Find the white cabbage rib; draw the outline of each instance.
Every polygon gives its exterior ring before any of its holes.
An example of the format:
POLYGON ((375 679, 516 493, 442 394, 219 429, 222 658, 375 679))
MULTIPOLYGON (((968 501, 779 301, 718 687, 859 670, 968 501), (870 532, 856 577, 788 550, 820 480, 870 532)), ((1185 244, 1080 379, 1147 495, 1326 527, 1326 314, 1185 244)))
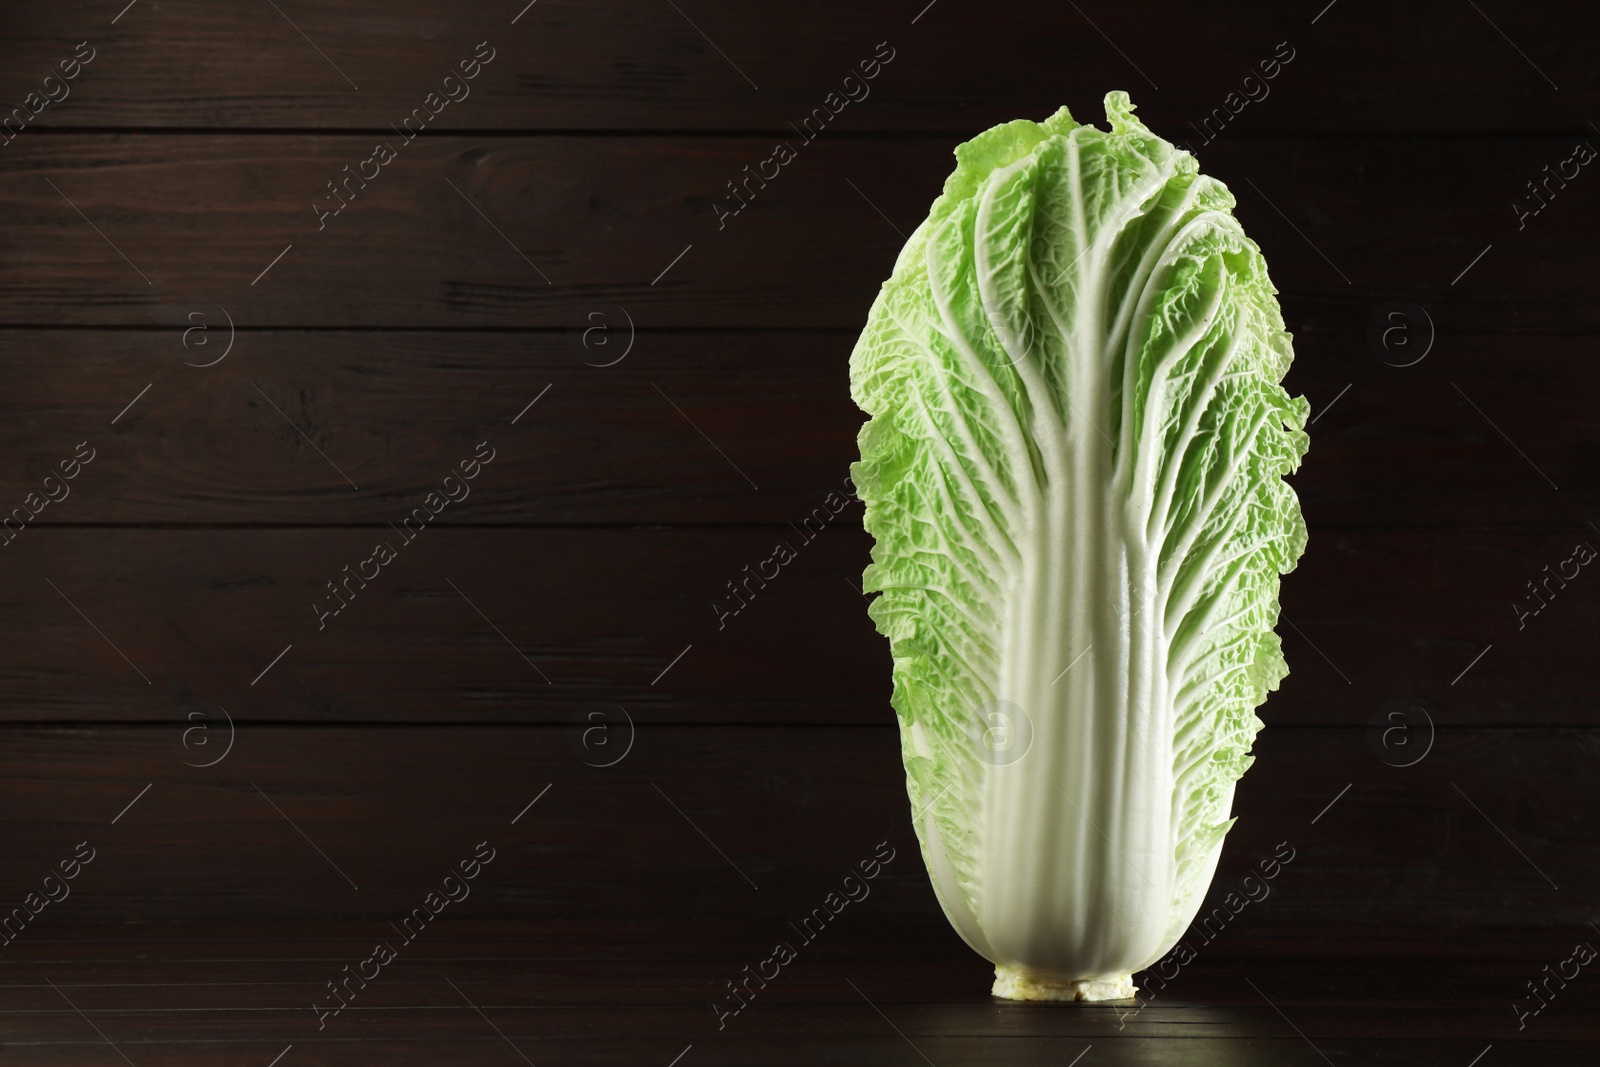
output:
POLYGON ((958 148, 958 167, 886 281, 851 359, 852 395, 868 415, 853 471, 876 547, 864 580, 875 622, 890 640, 908 786, 927 865, 947 916, 969 945, 997 965, 997 992, 1018 996, 1113 995, 1172 946, 1191 920, 1213 872, 1258 721, 1254 711, 1287 672, 1275 633, 1278 581, 1296 562, 1306 539, 1295 495, 1282 479, 1304 454, 1306 405, 1279 385, 1292 354, 1264 263, 1231 214, 1231 194, 1136 120, 1124 93, 1106 97, 1110 132, 1077 125, 1064 108, 1045 123, 1009 122, 958 148), (996 710, 1017 744, 997 754, 990 743, 996 710))

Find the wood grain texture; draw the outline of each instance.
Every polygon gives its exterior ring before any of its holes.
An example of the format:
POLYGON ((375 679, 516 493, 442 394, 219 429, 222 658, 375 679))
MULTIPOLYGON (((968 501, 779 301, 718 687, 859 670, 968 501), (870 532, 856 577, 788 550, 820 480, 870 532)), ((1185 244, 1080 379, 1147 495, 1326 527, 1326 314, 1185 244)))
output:
POLYGON ((985 984, 984 969, 897 951, 885 957, 863 923, 838 932, 843 948, 808 951, 719 1032, 709 1003, 729 973, 748 962, 748 947, 697 928, 646 956, 633 929, 591 924, 578 928, 524 920, 479 925, 457 936, 469 958, 420 958, 397 964, 320 1032, 309 1003, 326 971, 371 950, 362 941, 307 938, 303 928, 232 926, 186 944, 140 932, 93 930, 60 944, 53 959, 14 964, 8 1053, 43 1065, 115 1060, 111 1042, 137 1062, 266 1064, 292 1043, 291 1057, 322 1064, 521 1062, 652 1063, 686 1062, 811 1064, 823 1062, 966 1065, 1067 1062, 1090 1047, 1096 1062, 1118 1064, 1259 1065, 1320 1062, 1319 1052, 1343 1062, 1468 1062, 1492 1043, 1497 1062, 1517 1065, 1586 1063, 1596 1050, 1583 1025, 1596 1000, 1592 991, 1576 984, 1518 1033, 1506 993, 1520 971, 1571 950, 1555 939, 1521 941, 1514 961, 1439 959, 1385 962, 1305 957, 1269 961, 1199 960, 1188 982, 1134 1014, 1132 1003, 1056 1006, 1005 1004, 972 993, 985 984), (125 981, 153 968, 176 978, 156 986, 125 981), (262 949, 281 949, 300 958, 288 965, 261 958, 262 949), (63 993, 93 1021, 68 1008, 63 993), (146 971, 128 966, 136 952, 146 971))
MULTIPOLYGON (((244 721, 561 723, 590 710, 623 707, 640 722, 887 724, 890 664, 886 643, 871 626, 859 588, 870 545, 859 528, 829 526, 808 542, 791 528, 477 529, 439 525, 407 544, 394 529, 30 529, 0 552, 9 577, 0 590, 0 632, 13 652, 1 670, 0 716, 12 722, 171 721, 217 704, 244 721), (344 609, 346 566, 358 571, 381 539, 397 551, 365 588, 353 579, 344 609), (759 571, 781 539, 797 553, 763 588, 759 571), (744 609, 727 588, 737 581, 744 609)), ((1261 713, 1267 722, 1363 726, 1397 702, 1420 701, 1439 724, 1596 725, 1596 711, 1584 669, 1600 611, 1587 566, 1536 615, 1526 582, 1546 578, 1596 535, 1576 527, 1563 531, 1336 531, 1320 536, 1284 587, 1281 635, 1292 672, 1261 713)))
MULTIPOLYGON (((397 153, 336 217, 320 220, 312 204, 337 205, 325 186, 373 155, 377 138, 366 134, 284 135, 59 134, 42 131, 13 143, 0 182, 0 205, 12 222, 0 258, 0 323, 176 325, 192 310, 222 304, 240 324, 345 327, 568 327, 598 302, 624 305, 640 327, 858 329, 896 254, 951 170, 951 137, 816 138, 735 217, 719 220, 714 204, 736 205, 726 185, 773 153, 773 137, 421 137, 397 153)), ((1593 331, 1600 323, 1585 280, 1600 264, 1600 250, 1569 235, 1600 228, 1600 197, 1580 194, 1579 178, 1520 228, 1513 203, 1528 196, 1523 184, 1571 155, 1573 137, 1420 137, 1220 141, 1199 151, 1202 166, 1235 189, 1241 221, 1266 252, 1293 333, 1331 332, 1359 340, 1378 306, 1401 299, 1425 306, 1441 332, 1550 333, 1593 331)))
MULTIPOLYGON (((29 363, 0 366, 0 515, 7 513, 85 439, 98 453, 72 497, 38 515, 40 524, 119 523, 379 524, 396 520, 486 438, 500 449, 493 472, 478 480, 451 523, 798 523, 838 487, 857 453, 855 436, 865 416, 849 400, 848 359, 855 336, 845 332, 651 331, 630 327, 627 309, 598 303, 565 331, 497 333, 229 329, 221 309, 205 307, 160 330, 14 330, 0 333, 29 363)), ((1600 364, 1584 336, 1438 336, 1429 355, 1412 367, 1385 366, 1358 335, 1302 334, 1288 387, 1313 405, 1313 448, 1293 481, 1313 531, 1359 526, 1564 528, 1600 512, 1600 472, 1589 396, 1600 390, 1600 364)), ((1409 327, 1425 343, 1421 321, 1409 327)))
POLYGON ((554 1064, 987 1065, 1593 1065, 1600 982, 1580 977, 1519 1028, 1526 985, 1595 933, 1600 732, 1592 686, 1599 578, 1562 570, 1578 542, 1600 544, 1595 420, 1599 179, 1588 171, 1529 192, 1581 142, 1600 145, 1600 40, 1588 5, 1281 5, 809 4, 783 10, 717 0, 223 4, 68 0, 0 17, 0 99, 20 104, 83 40, 97 50, 62 99, 0 138, 0 517, 37 508, 22 534, 0 534, 0 918, 86 841, 98 851, 61 899, 0 944, 0 1042, 8 1064, 554 1064), (1198 957, 1146 1003, 1043 1009, 988 999, 991 969, 960 942, 933 898, 909 821, 885 643, 867 620, 858 580, 871 550, 852 501, 812 540, 795 528, 841 488, 862 416, 847 399, 847 355, 881 281, 951 169, 953 146, 995 123, 1068 105, 1086 123, 1120 87, 1156 133, 1192 146, 1270 262, 1298 355, 1287 385, 1312 403, 1312 448, 1295 481, 1312 532, 1308 555, 1284 582, 1280 634, 1293 672, 1260 712, 1266 722, 1192 946, 1198 957), (750 1006, 720 1028, 711 1003, 882 842, 895 860, 750 1006), (325 1029, 311 1006, 483 841, 497 851, 479 878, 325 1029), (496 57, 413 143, 392 130, 483 40, 496 57), (412 544, 394 528, 487 440, 495 458, 412 544), (813 142, 793 131, 882 41, 895 57, 813 142), (730 187, 783 139, 799 154, 734 217, 730 187), (384 141, 397 152, 336 216, 328 187, 384 141), (730 591, 782 538, 799 552, 734 615, 730 591), (337 610, 329 588, 382 540, 396 553, 337 610), (83 442, 97 451, 59 502, 30 498, 83 442), (1237 909, 1245 876, 1288 849, 1268 896, 1237 909), (1294 55, 1248 104, 1246 76, 1285 48, 1294 55))
POLYGON ((781 18, 731 0, 698 0, 677 6, 636 0, 463 3, 446 12, 416 0, 321 7, 302 0, 234 7, 184 0, 140 4, 111 26, 112 11, 79 0, 12 14, 7 92, 18 101, 86 37, 100 50, 67 99, 39 114, 40 127, 381 127, 416 105, 484 38, 500 53, 473 85, 473 95, 440 119, 449 126, 497 129, 782 129, 817 106, 885 39, 896 57, 871 84, 871 95, 842 113, 839 124, 854 131, 967 133, 1021 116, 1042 117, 1060 103, 1093 112, 1106 89, 1128 89, 1162 135, 1182 139, 1216 107, 1238 108, 1227 133, 1581 130, 1600 98, 1589 11, 1571 0, 1533 10, 1446 8, 1407 2, 1360 10, 1288 7, 1257 1, 1199 13, 1146 4, 1074 9, 1072 5, 855 4, 823 0, 781 18), (1273 57, 1281 40, 1292 60, 1261 87, 1260 63, 1273 57), (1225 103, 1229 93, 1257 95, 1251 104, 1225 103))
MULTIPOLYGON (((784 935, 884 841, 893 854, 864 900, 845 907, 840 921, 879 926, 943 959, 969 957, 938 911, 912 832, 894 728, 640 727, 631 751, 609 768, 589 766, 561 728, 269 726, 241 727, 231 753, 208 769, 186 764, 214 758, 167 729, 5 727, 0 819, 9 847, 5 893, 18 902, 84 840, 97 851, 64 900, 45 907, 12 946, 53 942, 85 924, 223 924, 264 916, 350 937, 371 937, 410 911, 485 840, 495 853, 458 906, 448 905, 430 935, 463 918, 592 921, 613 915, 621 925, 654 924, 670 939, 672 922, 754 929, 755 946, 784 935)), ((1600 865, 1587 814, 1597 801, 1595 776, 1583 772, 1600 753, 1594 729, 1449 728, 1414 767, 1380 763, 1361 728, 1267 728, 1237 795, 1237 818, 1202 915, 1223 904, 1275 852, 1284 859, 1264 896, 1224 922, 1190 930, 1194 950, 1259 955, 1295 951, 1289 937, 1331 940, 1355 928, 1395 943, 1361 955, 1415 953, 1418 939, 1520 929, 1559 939, 1581 934, 1600 865)))

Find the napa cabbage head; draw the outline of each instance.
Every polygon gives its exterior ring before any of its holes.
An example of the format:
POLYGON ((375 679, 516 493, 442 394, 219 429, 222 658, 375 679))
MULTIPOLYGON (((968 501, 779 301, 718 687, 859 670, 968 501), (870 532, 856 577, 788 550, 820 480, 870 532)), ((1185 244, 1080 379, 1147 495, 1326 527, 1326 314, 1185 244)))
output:
POLYGON ((1293 355, 1262 255, 1233 216, 1230 191, 1138 121, 1124 92, 1105 98, 1109 132, 1075 122, 1065 107, 1043 122, 1013 121, 957 147, 957 167, 883 285, 850 360, 852 396, 867 415, 852 473, 875 545, 864 578, 872 620, 889 640, 907 786, 926 865, 946 915, 969 946, 997 965, 996 994, 1030 999, 1097 999, 1132 995, 1131 974, 1161 959, 1188 927, 1212 877, 1259 720, 1254 711, 1288 671, 1276 635, 1279 577, 1293 568, 1307 540, 1295 493, 1283 480, 1305 453, 1307 404, 1279 385, 1293 355))

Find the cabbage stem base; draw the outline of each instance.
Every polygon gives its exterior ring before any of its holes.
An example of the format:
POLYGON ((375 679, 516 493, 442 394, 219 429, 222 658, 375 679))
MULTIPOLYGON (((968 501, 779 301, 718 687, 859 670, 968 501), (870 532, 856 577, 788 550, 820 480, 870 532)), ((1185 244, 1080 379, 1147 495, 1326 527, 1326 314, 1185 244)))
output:
POLYGON ((1107 980, 1066 980, 1038 973, 1025 968, 1006 965, 997 965, 992 993, 995 997, 1020 1001, 1101 1001, 1133 998, 1137 992, 1131 974, 1107 980))

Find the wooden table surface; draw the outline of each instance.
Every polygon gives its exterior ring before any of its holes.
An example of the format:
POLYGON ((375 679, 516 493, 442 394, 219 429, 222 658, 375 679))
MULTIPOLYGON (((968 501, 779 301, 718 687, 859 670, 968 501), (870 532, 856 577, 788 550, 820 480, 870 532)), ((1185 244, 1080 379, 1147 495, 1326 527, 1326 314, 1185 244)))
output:
POLYGON ((979 4, 961 0, 759 6, 722 0, 470 0, 454 4, 74 0, 9 10, 0 20, 5 99, 19 108, 0 134, 0 513, 76 462, 71 487, 0 548, 0 909, 27 908, 0 940, 0 1059, 21 1065, 612 1064, 1529 1065, 1600 1063, 1600 976, 1528 989, 1600 935, 1600 701, 1595 700, 1600 578, 1575 578, 1530 617, 1527 586, 1599 534, 1600 176, 1559 168, 1600 136, 1600 20, 1588 4, 979 4), (1138 1003, 1050 1007, 992 1001, 988 972, 939 914, 909 827, 886 655, 858 592, 869 545, 852 502, 739 615, 720 619, 713 602, 842 485, 862 417, 848 399, 847 357, 879 283, 951 168, 951 147, 995 123, 1067 106, 1089 123, 1112 88, 1231 188, 1272 269, 1298 355, 1287 385, 1311 401, 1312 449, 1295 482, 1311 532, 1308 554, 1284 583, 1282 637, 1293 673, 1270 701, 1207 912, 1265 857, 1293 853, 1265 899, 1188 939, 1196 958, 1138 1003), (474 456, 478 477, 352 598, 328 590, 474 456), (727 189, 837 90, 855 98, 736 216, 727 189), (893 855, 867 895, 809 940, 795 926, 873 854, 893 855), (730 987, 781 941, 798 957, 735 1014, 730 987), (467 888, 410 938, 401 924, 465 862, 479 867, 467 888), (346 202, 329 191, 382 143, 394 153, 346 202), (344 982, 382 943, 394 954, 359 991, 344 982))

